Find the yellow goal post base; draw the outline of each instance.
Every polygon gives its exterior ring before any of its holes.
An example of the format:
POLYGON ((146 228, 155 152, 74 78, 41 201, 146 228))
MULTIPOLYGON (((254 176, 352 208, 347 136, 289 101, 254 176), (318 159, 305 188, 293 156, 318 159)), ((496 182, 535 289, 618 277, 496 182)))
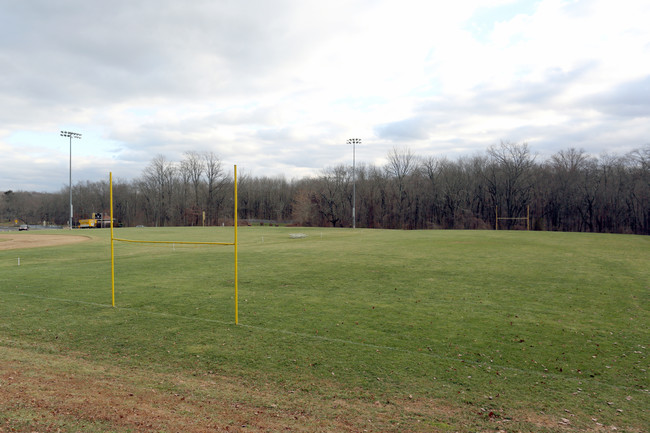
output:
POLYGON ((235 313, 235 324, 238 324, 238 203, 237 180, 237 165, 234 165, 234 242, 203 242, 181 241, 165 241, 137 240, 118 238, 114 237, 113 201, 112 178, 112 172, 109 173, 110 209, 111 270, 111 287, 112 307, 115 307, 115 275, 114 242, 117 241, 135 243, 170 244, 185 244, 208 245, 219 245, 234 246, 234 291, 235 313))

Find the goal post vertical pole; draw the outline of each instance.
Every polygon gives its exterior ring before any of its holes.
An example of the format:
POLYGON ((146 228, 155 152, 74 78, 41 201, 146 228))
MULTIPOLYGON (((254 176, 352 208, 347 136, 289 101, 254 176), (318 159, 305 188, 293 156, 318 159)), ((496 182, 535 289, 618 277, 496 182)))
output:
POLYGON ((234 165, 234 266, 235 304, 235 324, 238 325, 238 202, 237 179, 237 165, 234 165))
POLYGON ((115 307, 115 294, 114 287, 115 283, 114 268, 114 250, 113 215, 113 202, 112 179, 112 172, 109 173, 109 177, 110 207, 110 223, 111 253, 111 289, 112 307, 115 307))

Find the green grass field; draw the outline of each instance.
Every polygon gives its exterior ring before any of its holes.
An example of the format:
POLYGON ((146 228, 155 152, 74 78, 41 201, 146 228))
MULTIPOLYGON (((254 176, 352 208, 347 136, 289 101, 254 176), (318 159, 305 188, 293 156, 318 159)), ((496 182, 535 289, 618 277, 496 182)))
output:
MULTIPOLYGON (((224 246, 166 245, 116 243, 116 308, 111 308, 109 230, 73 232, 91 237, 88 242, 65 246, 0 251, 0 353, 0 362, 9 365, 0 377, 0 392, 12 385, 8 377, 22 366, 113 378, 128 374, 136 396, 150 388, 172 395, 187 393, 195 402, 220 401, 222 405, 241 404, 258 414, 245 429, 236 414, 208 414, 233 431, 274 431, 288 425, 294 431, 613 431, 645 431, 650 422, 649 360, 650 330, 650 238, 640 236, 510 231, 401 231, 264 227, 246 227, 239 230, 239 326, 234 325, 233 248, 224 246), (254 429, 261 412, 271 417, 294 414, 292 422, 262 420, 254 429), (208 386, 217 379, 231 384, 227 387, 208 386), (306 239, 290 239, 290 233, 306 233, 306 239)), ((54 420, 29 401, 11 405, 0 400, 0 429, 35 427, 40 416, 63 431, 78 431, 81 412, 54 420)), ((117 229, 117 237, 158 240, 233 241, 233 227, 117 229)), ((106 416, 83 420, 85 431, 146 431, 106 416)), ((150 431, 167 431, 163 424, 150 431)))

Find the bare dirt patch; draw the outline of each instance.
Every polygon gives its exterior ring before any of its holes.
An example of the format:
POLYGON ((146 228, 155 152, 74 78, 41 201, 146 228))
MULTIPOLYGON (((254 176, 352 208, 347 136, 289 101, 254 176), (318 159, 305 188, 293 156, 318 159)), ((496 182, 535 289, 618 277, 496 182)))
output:
POLYGON ((421 429, 403 428, 399 422, 414 416, 423 417, 412 412, 417 409, 386 403, 349 400, 323 401, 299 390, 278 388, 267 383, 256 384, 243 382, 239 379, 212 374, 180 374, 162 373, 98 363, 72 355, 45 354, 19 348, 0 346, 0 432, 21 431, 66 432, 70 431, 193 432, 223 431, 232 432, 362 432, 432 431, 428 426, 421 429))
POLYGON ((89 240, 90 238, 86 236, 72 235, 59 235, 37 234, 16 233, 6 234, 2 233, 0 236, 0 250, 20 249, 29 248, 35 248, 64 245, 77 243, 89 240))
POLYGON ((455 407, 444 402, 410 396, 388 401, 386 396, 374 398, 337 397, 323 399, 311 392, 266 382, 258 383, 239 378, 204 372, 157 372, 130 366, 115 365, 92 359, 81 353, 53 353, 54 347, 27 347, 14 341, 0 341, 0 432, 139 432, 153 433, 176 432, 345 432, 413 432, 526 431, 601 432, 614 430, 604 426, 574 426, 571 421, 533 412, 516 413, 508 420, 484 414, 479 416, 475 407, 455 407))

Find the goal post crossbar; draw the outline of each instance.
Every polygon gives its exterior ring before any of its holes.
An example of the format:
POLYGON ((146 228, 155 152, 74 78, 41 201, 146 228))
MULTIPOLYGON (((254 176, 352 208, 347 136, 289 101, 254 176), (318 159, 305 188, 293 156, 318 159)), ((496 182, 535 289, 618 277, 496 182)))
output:
POLYGON ((526 217, 499 217, 498 210, 498 206, 495 207, 496 218, 495 223, 495 230, 499 230, 499 220, 525 220, 526 224, 527 230, 530 230, 530 206, 528 205, 526 209, 527 213, 526 217))
POLYGON ((204 242, 182 241, 162 241, 140 240, 135 240, 119 238, 113 238, 114 241, 128 242, 135 243, 141 243, 164 244, 185 244, 208 245, 222 245, 231 246, 235 245, 234 242, 226 243, 228 242, 204 242))
POLYGON ((112 171, 109 175, 110 207, 110 230, 111 272, 111 288, 112 306, 115 307, 115 291, 114 242, 117 241, 133 243, 170 244, 216 245, 234 246, 234 292, 235 314, 235 324, 238 325, 238 204, 237 181, 237 166, 234 164, 234 242, 170 241, 142 240, 138 240, 119 238, 114 237, 113 201, 112 178, 112 171))

